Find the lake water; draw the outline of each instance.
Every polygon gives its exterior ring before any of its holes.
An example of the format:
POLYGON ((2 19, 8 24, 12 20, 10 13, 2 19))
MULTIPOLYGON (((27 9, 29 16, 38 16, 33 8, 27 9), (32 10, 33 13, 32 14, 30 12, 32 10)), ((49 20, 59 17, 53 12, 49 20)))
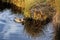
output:
POLYGON ((19 18, 23 18, 23 15, 22 14, 18 15, 20 14, 11 14, 14 13, 10 10, 12 9, 6 9, 2 11, 0 11, 0 40, 53 40, 54 35, 53 37, 53 35, 54 31, 52 23, 48 23, 50 24, 46 25, 46 28, 42 29, 44 33, 45 34, 40 34, 42 35, 35 37, 31 37, 29 34, 28 36, 28 32, 27 34, 24 29, 24 25, 23 25, 20 23, 15 22, 14 20, 16 17, 19 18))

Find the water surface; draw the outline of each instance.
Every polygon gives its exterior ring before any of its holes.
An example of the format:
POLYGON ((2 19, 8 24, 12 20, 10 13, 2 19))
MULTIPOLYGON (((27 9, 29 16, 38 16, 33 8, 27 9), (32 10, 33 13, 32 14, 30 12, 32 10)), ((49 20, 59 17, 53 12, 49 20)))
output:
POLYGON ((0 40, 53 40, 53 33, 54 31, 52 23, 50 23, 43 29, 42 29, 44 34, 40 33, 42 34, 38 36, 40 37, 31 37, 29 34, 28 36, 28 32, 27 34, 24 29, 24 25, 23 25, 20 23, 15 22, 14 20, 16 17, 19 18, 23 18, 23 15, 22 14, 18 15, 20 14, 11 14, 14 13, 10 10, 12 9, 6 9, 2 11, 0 11, 0 40))

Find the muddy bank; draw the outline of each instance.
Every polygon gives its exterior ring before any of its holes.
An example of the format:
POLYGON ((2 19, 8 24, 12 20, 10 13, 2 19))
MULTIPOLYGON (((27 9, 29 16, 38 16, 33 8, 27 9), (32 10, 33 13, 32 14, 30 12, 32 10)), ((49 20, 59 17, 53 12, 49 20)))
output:
POLYGON ((6 8, 10 9, 11 8, 11 4, 9 3, 0 1, 0 11, 6 9, 6 8))
POLYGON ((1 11, 5 9, 11 9, 13 12, 18 13, 16 12, 22 13, 22 8, 15 5, 11 3, 4 2, 0 1, 0 11, 1 11))

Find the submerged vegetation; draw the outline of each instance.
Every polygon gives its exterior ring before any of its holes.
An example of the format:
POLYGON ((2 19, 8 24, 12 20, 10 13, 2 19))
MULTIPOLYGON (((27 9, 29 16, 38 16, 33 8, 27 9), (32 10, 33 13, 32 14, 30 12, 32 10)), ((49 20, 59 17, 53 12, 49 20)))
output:
POLYGON ((25 22, 24 23, 25 28, 24 26, 24 28, 28 34, 32 36, 32 37, 39 36, 39 34, 42 35, 40 33, 44 34, 43 33, 43 31, 41 31, 45 28, 46 24, 47 24, 52 20, 48 18, 47 19, 43 21, 37 20, 30 18, 26 18, 25 22))

